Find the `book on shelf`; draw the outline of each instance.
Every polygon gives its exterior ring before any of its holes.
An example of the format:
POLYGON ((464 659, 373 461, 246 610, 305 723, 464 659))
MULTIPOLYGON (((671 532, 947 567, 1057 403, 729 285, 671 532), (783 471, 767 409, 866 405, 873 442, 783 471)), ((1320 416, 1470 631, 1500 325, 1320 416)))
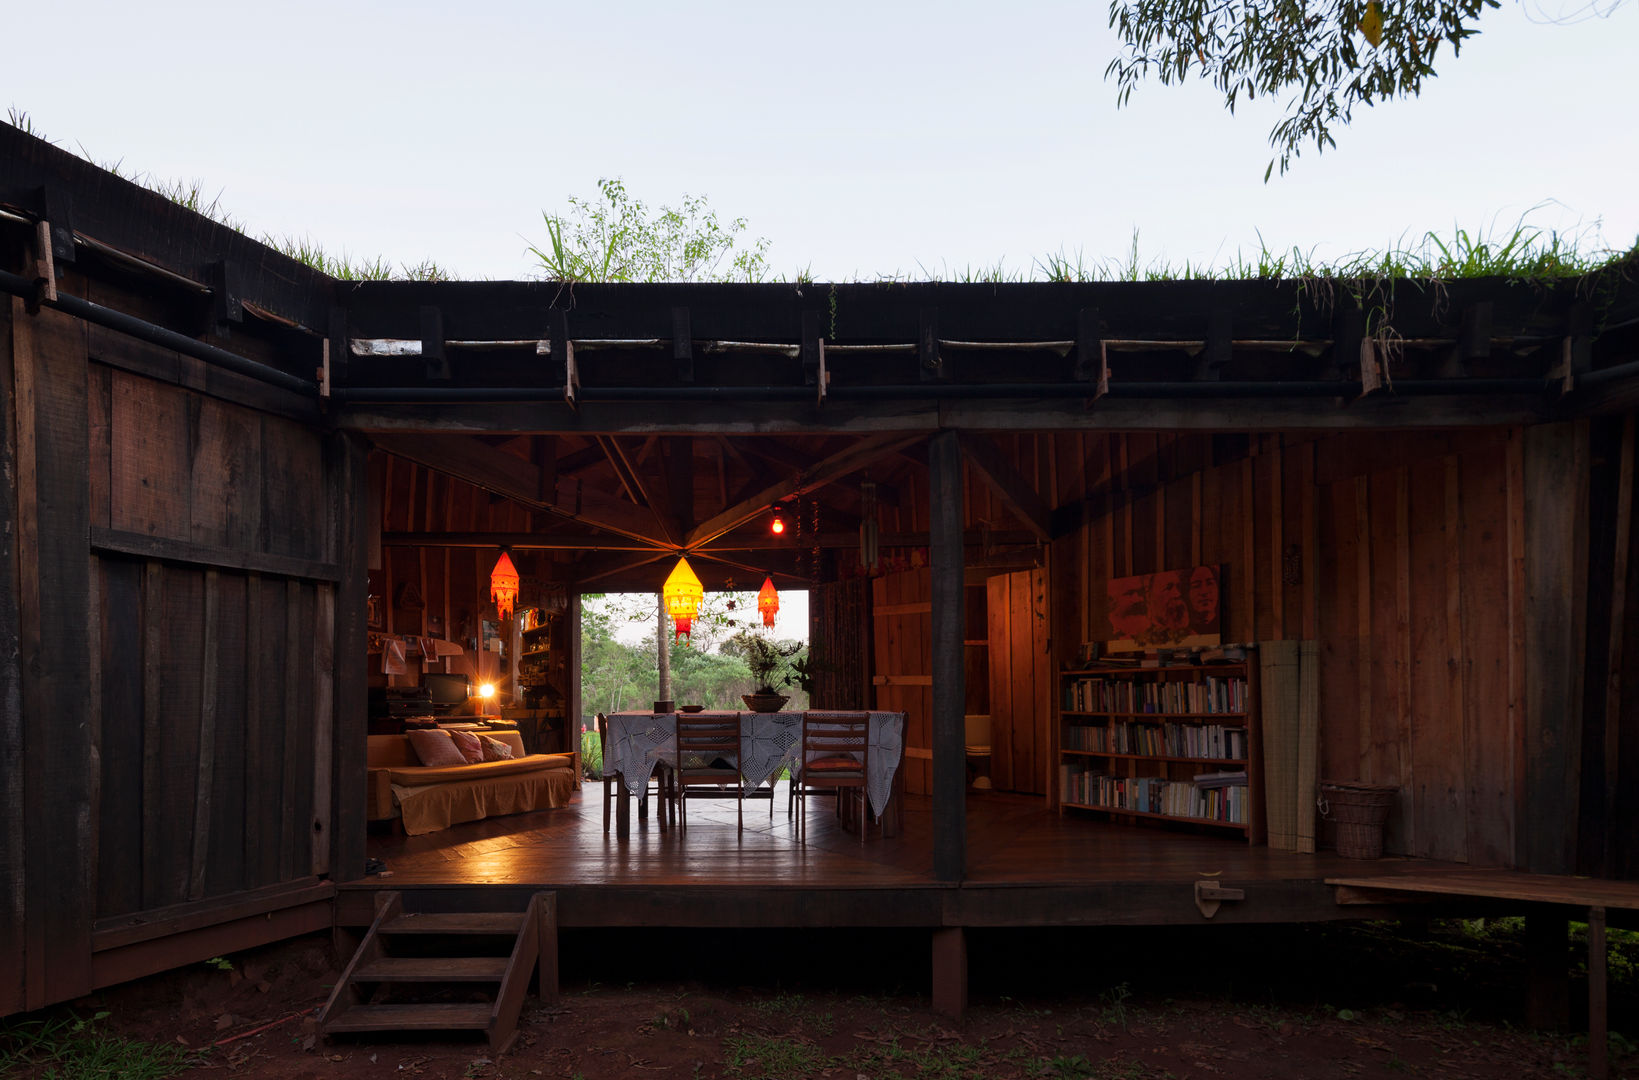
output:
POLYGON ((1226 770, 1196 774, 1193 779, 1195 786, 1202 789, 1238 786, 1245 786, 1247 782, 1247 772, 1243 770, 1230 771, 1226 770))

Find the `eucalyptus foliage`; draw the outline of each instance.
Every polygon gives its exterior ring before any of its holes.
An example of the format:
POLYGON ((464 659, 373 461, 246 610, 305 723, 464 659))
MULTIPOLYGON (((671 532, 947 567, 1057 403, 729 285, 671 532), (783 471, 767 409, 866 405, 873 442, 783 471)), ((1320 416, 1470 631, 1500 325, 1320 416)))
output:
POLYGON ((529 246, 549 279, 566 282, 630 282, 761 281, 769 275, 766 253, 770 241, 763 237, 735 249, 748 224, 743 217, 722 224, 704 196, 684 195, 680 207, 661 206, 654 210, 629 194, 620 178, 598 180, 599 196, 592 200, 571 196, 566 214, 542 213, 548 236, 545 247, 529 246))
POLYGON ((1231 112, 1241 98, 1291 93, 1286 115, 1269 135, 1278 156, 1265 171, 1266 181, 1277 163, 1284 174, 1305 143, 1320 151, 1335 144, 1333 128, 1348 125, 1354 107, 1419 95, 1425 79, 1436 76, 1434 65, 1442 47, 1448 44, 1454 57, 1465 40, 1479 32, 1474 25, 1485 9, 1499 7, 1498 0, 1139 0, 1111 0, 1110 22, 1126 44, 1124 52, 1110 63, 1105 76, 1118 79, 1118 102, 1125 105, 1137 83, 1152 75, 1165 85, 1180 82, 1192 74, 1207 80, 1224 94, 1231 112))

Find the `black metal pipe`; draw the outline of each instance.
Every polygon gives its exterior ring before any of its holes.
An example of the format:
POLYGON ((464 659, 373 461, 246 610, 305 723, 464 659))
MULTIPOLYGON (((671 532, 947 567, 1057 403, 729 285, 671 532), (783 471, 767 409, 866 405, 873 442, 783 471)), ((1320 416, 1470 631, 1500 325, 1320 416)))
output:
MULTIPOLYGON (((1360 394, 1361 383, 1338 381, 1229 381, 1221 382, 1111 382, 1106 395, 1113 398, 1192 399, 1283 397, 1354 398, 1360 394)), ((833 387, 826 399, 836 401, 1063 398, 1086 399, 1096 396, 1093 386, 1083 383, 1024 384, 929 384, 833 387)), ((443 387, 338 387, 331 396, 345 404, 451 403, 466 402, 515 403, 555 403, 563 400, 560 387, 443 387)), ((582 387, 576 396, 580 402, 630 402, 693 401, 697 402, 814 401, 816 392, 810 387, 691 386, 687 387, 582 387)), ((1542 378, 1458 379, 1402 381, 1382 396, 1425 396, 1469 394, 1542 394, 1546 385, 1542 378)))
POLYGON ((1639 375, 1639 360, 1605 368, 1592 370, 1575 376, 1575 386, 1594 386, 1631 376, 1639 375))
MULTIPOLYGON (((67 293, 59 293, 55 301, 46 301, 46 305, 73 316, 281 388, 308 395, 316 395, 317 384, 258 361, 247 358, 116 310, 99 305, 67 293)), ((33 280, 0 270, 0 290, 30 300, 35 298, 37 286, 33 280)))

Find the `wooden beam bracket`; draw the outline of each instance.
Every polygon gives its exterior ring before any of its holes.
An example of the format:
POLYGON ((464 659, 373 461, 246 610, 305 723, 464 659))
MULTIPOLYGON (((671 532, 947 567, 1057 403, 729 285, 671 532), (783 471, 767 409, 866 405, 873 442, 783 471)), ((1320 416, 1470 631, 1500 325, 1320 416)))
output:
POLYGON ((1190 376, 1192 381, 1220 381, 1222 368, 1230 361, 1233 351, 1232 318, 1229 309, 1218 307, 1209 312, 1204 348, 1193 363, 1190 376))
MULTIPOLYGON (((822 365, 822 347, 819 334, 820 324, 819 312, 815 310, 804 310, 801 314, 800 339, 800 356, 804 374, 805 385, 816 385, 821 383, 819 375, 822 365)), ((824 392, 822 384, 819 397, 823 400, 824 392)))
POLYGON ((1340 299, 1334 311, 1332 331, 1333 344, 1332 355, 1336 376, 1345 380, 1351 379, 1358 370, 1364 336, 1364 313, 1354 299, 1340 299))
POLYGON ((918 367, 923 382, 941 380, 945 374, 942 367, 942 358, 939 350, 938 313, 937 308, 921 308, 919 314, 918 353, 918 367))
POLYGON ((817 400, 815 405, 823 406, 827 396, 830 383, 830 374, 827 368, 825 358, 825 343, 823 337, 817 341, 818 359, 819 357, 816 387, 817 400))
POLYGON ((690 309, 684 305, 671 308, 672 338, 672 353, 679 383, 692 384, 695 378, 693 361, 691 315, 690 309))
POLYGON ((1078 310, 1076 343, 1071 371, 1071 379, 1082 382, 1097 382, 1105 377, 1105 352, 1102 346, 1102 332, 1099 308, 1083 308, 1078 310))
POLYGON ((209 263, 206 272, 207 283, 211 291, 211 309, 216 326, 222 327, 243 322, 244 314, 240 284, 242 272, 236 262, 224 259, 209 263))
POLYGON ((565 382, 564 389, 564 400, 571 409, 578 412, 578 397, 581 387, 578 365, 575 356, 574 342, 566 340, 564 348, 565 382))
POLYGON ((1202 879, 1194 882, 1194 902, 1204 918, 1211 919, 1216 915, 1222 903, 1240 901, 1245 899, 1244 889, 1224 887, 1216 881, 1202 879))
POLYGON ((42 218, 36 222, 35 241, 35 265, 34 269, 35 289, 34 298, 26 305, 29 314, 37 314, 42 303, 55 303, 58 298, 55 280, 56 274, 50 222, 42 218))
POLYGON ((437 306, 420 306, 419 312, 421 335, 421 353, 427 379, 431 381, 449 382, 452 377, 446 354, 441 311, 437 306))
POLYGON ((50 247, 55 264, 73 264, 76 260, 77 250, 75 242, 74 224, 69 191, 65 188, 46 185, 38 188, 38 216, 40 220, 50 222, 50 247))

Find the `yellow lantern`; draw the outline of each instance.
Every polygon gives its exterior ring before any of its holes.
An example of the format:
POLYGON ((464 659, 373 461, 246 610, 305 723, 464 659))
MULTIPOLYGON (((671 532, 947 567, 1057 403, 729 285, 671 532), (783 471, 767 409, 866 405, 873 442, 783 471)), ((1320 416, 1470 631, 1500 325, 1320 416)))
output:
POLYGON ((769 575, 765 580, 758 594, 757 603, 765 627, 772 628, 775 624, 777 614, 779 610, 779 599, 777 591, 769 575))
POLYGON ((504 550, 491 573, 491 598, 496 603, 499 619, 504 620, 511 618, 518 595, 520 579, 519 575, 508 554, 504 550))
POLYGON ((685 558, 680 558, 678 564, 664 583, 662 594, 668 614, 674 619, 676 626, 676 636, 680 638, 691 634, 692 619, 698 614, 703 594, 702 584, 690 567, 685 558))

